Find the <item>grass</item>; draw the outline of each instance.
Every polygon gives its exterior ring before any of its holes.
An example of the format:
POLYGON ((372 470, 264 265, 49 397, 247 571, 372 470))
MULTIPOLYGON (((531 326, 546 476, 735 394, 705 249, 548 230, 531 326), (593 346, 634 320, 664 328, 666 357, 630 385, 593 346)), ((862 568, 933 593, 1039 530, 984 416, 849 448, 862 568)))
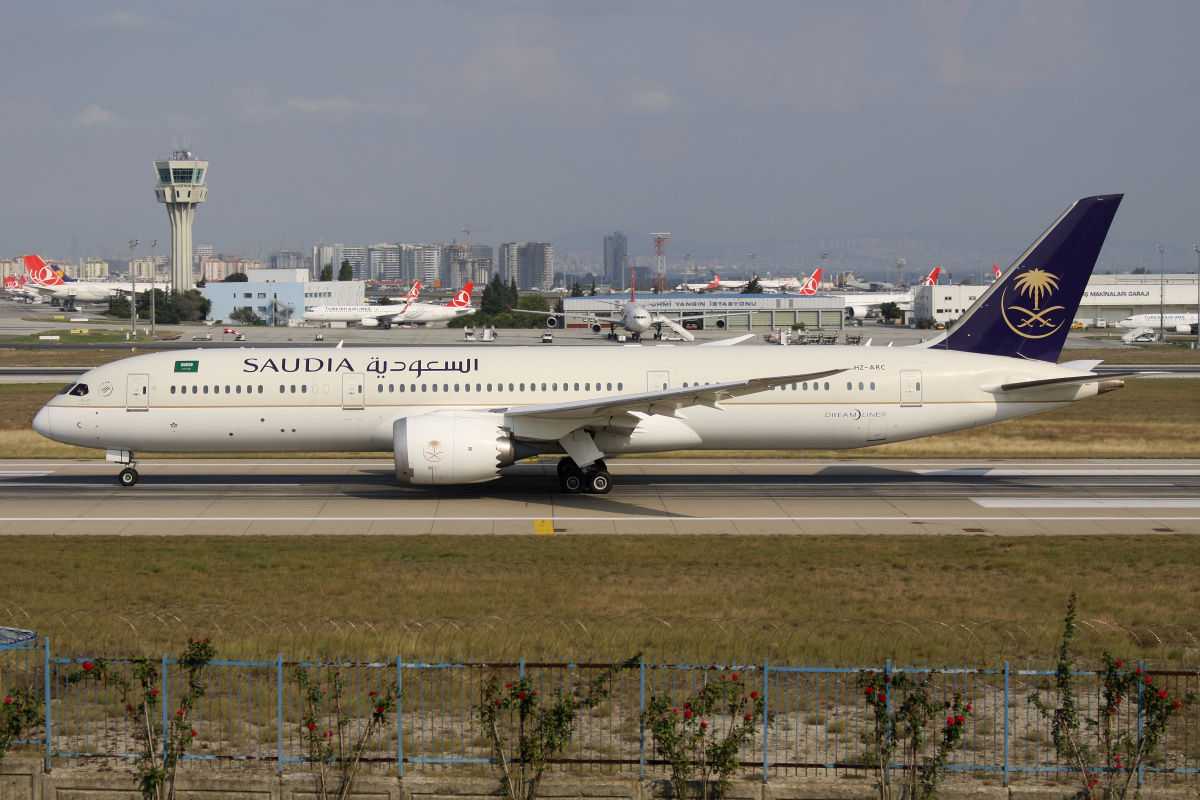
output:
MULTIPOLYGON (((127 338, 128 331, 95 329, 91 321, 75 323, 73 328, 48 329, 31 334, 4 338, 2 343, 7 344, 32 343, 52 348, 55 344, 39 338, 45 335, 56 335, 60 337, 56 344, 114 344, 132 341, 148 343, 156 340, 148 334, 142 332, 141 321, 135 341, 127 338), (72 333, 77 330, 87 333, 72 333)), ((70 355, 63 354, 59 355, 59 363, 66 366, 79 366, 84 365, 74 362, 74 353, 79 351, 71 351, 70 355)), ((160 336, 173 334, 179 331, 159 331, 160 336)), ((129 355, 127 351, 122 354, 117 354, 108 361, 129 355)), ((29 366, 24 363, 18 366, 29 366)))
MULTIPOLYGON (((638 648, 655 657, 768 657, 777 663, 808 659, 923 658, 1051 658, 1068 592, 1079 592, 1082 617, 1139 629, 1193 624, 1200 602, 1200 536, 1011 538, 702 536, 410 537, 136 537, 5 537, 0 579, 6 601, 33 613, 23 627, 37 627, 62 647, 170 648, 189 635, 212 635, 224 653, 403 653, 416 655, 621 657, 638 648), (1047 620, 962 636, 940 623, 1047 620), (180 609, 181 622, 138 612, 147 609, 180 609), (400 619, 425 619, 423 626, 400 626, 400 619), (738 624, 715 625, 715 618, 743 620, 738 624)), ((1141 652, 1126 635, 1096 637, 1085 631, 1079 645, 1094 654, 1100 646, 1119 647, 1129 657, 1195 659, 1196 654, 1156 647, 1141 652)))

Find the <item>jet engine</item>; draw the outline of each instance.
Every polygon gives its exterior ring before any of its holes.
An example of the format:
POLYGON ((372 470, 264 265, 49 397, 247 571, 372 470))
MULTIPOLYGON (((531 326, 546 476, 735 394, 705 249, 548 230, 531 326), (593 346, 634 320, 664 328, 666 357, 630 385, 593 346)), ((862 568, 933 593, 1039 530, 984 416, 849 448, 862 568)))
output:
POLYGON ((495 417, 473 415, 462 411, 446 411, 400 418, 393 423, 393 436, 395 471, 399 481, 421 485, 473 483, 499 478, 499 469, 515 462, 514 446, 495 417))
POLYGON ((361 327, 372 328, 381 326, 377 318, 363 318, 359 323, 361 327))
POLYGON ((868 307, 864 306, 847 306, 846 309, 847 316, 851 318, 862 319, 866 318, 868 311, 868 307))
POLYGON ((1180 323, 1175 326, 1175 332, 1185 334, 1192 332, 1192 325, 1184 323, 1180 323))
POLYGON ((727 319, 723 318, 717 318, 714 324, 717 329, 721 330, 725 330, 727 326, 727 319))
POLYGON ((559 328, 562 324, 561 318, 554 316, 548 316, 546 320, 546 324, 548 328, 559 328))
POLYGON ((602 333, 603 328, 600 323, 592 323, 590 327, 594 334, 598 334, 602 333))

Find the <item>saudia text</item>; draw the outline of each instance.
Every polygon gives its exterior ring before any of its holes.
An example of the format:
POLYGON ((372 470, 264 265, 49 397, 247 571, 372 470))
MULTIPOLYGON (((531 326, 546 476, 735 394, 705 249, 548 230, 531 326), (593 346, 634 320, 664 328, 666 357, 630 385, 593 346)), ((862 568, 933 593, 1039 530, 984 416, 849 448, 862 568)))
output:
POLYGON ((363 369, 356 369, 348 358, 322 358, 316 357, 294 358, 282 357, 278 359, 245 358, 243 373, 263 373, 267 372, 284 373, 311 373, 368 372, 380 375, 399 372, 406 372, 418 377, 426 373, 450 373, 469 374, 479 369, 478 359, 448 360, 423 360, 403 361, 372 358, 363 369))

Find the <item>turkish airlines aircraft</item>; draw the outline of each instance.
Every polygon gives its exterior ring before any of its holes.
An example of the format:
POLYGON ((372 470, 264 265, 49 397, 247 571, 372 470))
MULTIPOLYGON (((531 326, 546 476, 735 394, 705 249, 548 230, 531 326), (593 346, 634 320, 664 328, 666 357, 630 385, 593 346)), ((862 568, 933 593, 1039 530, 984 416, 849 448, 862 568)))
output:
MULTIPOLYGON (((1166 313, 1165 318, 1165 330, 1180 333, 1189 333, 1194 331, 1200 316, 1196 313, 1166 313)), ((1161 314, 1154 313, 1133 315, 1115 323, 1119 328, 1134 329, 1141 327, 1148 327, 1157 330, 1160 326, 1161 314)))
POLYGON ((11 276, 4 278, 4 289, 19 298, 30 298, 38 296, 39 293, 28 287, 24 280, 11 276))
MULTIPOLYGON (((911 309, 914 298, 912 290, 905 292, 895 292, 853 293, 843 295, 847 316, 860 319, 866 317, 872 308, 878 308, 884 303, 896 303, 911 309)), ((922 285, 936 285, 941 268, 934 268, 928 276, 923 280, 922 285)))
POLYGON ((612 487, 606 456, 688 449, 848 449, 966 429, 1052 409, 1122 387, 1124 375, 1094 375, 1095 361, 1055 364, 1122 195, 1087 197, 1071 205, 942 338, 916 347, 663 347, 621 348, 492 347, 480 350, 457 347, 278 348, 177 351, 139 355, 92 369, 49 400, 32 421, 37 433, 59 442, 106 450, 108 460, 125 465, 119 483, 137 483, 135 452, 392 452, 398 480, 423 485, 489 482, 517 460, 540 454, 563 454, 558 471, 563 491, 605 493, 612 487))
MULTIPOLYGON (((475 310, 471 305, 470 300, 474 283, 467 283, 447 305, 421 303, 410 300, 405 305, 381 306, 319 306, 306 311, 302 317, 307 321, 330 322, 356 322, 363 327, 378 327, 389 328, 395 324, 414 322, 424 324, 449 321, 455 317, 470 313, 475 310)), ((420 285, 419 280, 405 297, 415 297, 420 285)))
POLYGON ((934 268, 928 276, 924 280, 921 285, 928 286, 938 285, 938 281, 941 268, 934 268))
POLYGON ((721 287, 720 275, 714 275, 713 280, 706 284, 694 283, 684 283, 676 287, 676 290, 698 292, 715 291, 721 287))
MULTIPOLYGON (((118 294, 133 294, 134 286, 132 282, 102 282, 66 281, 59 270, 36 255, 27 255, 23 257, 30 280, 30 286, 40 294, 62 301, 85 302, 103 302, 118 294)), ((136 288, 139 293, 152 289, 150 281, 143 282, 139 281, 136 288)), ((170 283, 157 283, 152 287, 165 291, 170 289, 170 283)))
POLYGON ((808 280, 801 287, 797 293, 801 295, 816 295, 819 288, 823 269, 819 267, 808 280))

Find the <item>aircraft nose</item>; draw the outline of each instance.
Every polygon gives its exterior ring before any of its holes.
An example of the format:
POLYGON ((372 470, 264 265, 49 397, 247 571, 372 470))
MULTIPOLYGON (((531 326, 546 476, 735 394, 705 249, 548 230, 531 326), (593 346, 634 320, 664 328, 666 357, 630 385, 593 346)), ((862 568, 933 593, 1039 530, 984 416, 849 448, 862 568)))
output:
POLYGON ((39 411, 35 417, 32 424, 34 430, 45 438, 53 439, 51 429, 49 407, 44 405, 39 411))

